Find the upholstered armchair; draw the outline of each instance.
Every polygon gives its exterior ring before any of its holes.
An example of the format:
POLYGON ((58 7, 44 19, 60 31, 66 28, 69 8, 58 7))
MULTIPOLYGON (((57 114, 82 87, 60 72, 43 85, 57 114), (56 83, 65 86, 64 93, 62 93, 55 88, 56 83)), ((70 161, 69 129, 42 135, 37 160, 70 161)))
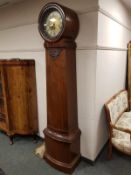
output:
POLYGON ((105 105, 106 116, 107 118, 109 130, 109 141, 108 154, 108 158, 111 159, 112 155, 112 145, 120 151, 129 155, 131 155, 131 112, 127 112, 128 110, 128 94, 126 90, 122 90, 111 98, 105 105))

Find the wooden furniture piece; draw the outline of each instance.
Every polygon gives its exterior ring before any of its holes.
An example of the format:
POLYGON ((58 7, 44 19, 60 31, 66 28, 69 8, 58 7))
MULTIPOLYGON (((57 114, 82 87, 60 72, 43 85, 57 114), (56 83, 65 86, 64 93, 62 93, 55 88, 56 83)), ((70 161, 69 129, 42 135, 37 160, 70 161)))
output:
POLYGON ((131 155, 131 112, 127 112, 129 106, 128 105, 128 95, 127 90, 122 90, 111 98, 105 105, 105 109, 108 123, 109 129, 109 141, 108 154, 108 158, 111 159, 112 155, 112 145, 116 148, 122 152, 127 153, 125 154, 131 155))
POLYGON ((42 10, 39 17, 39 28, 41 36, 45 39, 46 59, 46 68, 47 90, 47 127, 44 131, 45 137, 46 151, 44 157, 50 165, 66 173, 71 173, 74 169, 78 163, 80 159, 80 131, 78 127, 77 108, 77 100, 76 77, 76 44, 74 40, 77 35, 79 27, 78 18, 74 11, 55 3, 48 3, 42 10))
POLYGON ((13 143, 13 137, 15 134, 30 135, 34 135, 36 134, 38 130, 37 111, 37 106, 36 89, 35 68, 35 61, 33 60, 15 60, 11 59, 13 60, 0 60, 0 130, 1 130, 5 131, 10 138, 11 144, 13 143))
POLYGON ((127 84, 128 94, 129 108, 130 112, 131 110, 131 40, 128 44, 128 53, 127 66, 128 64, 127 69, 128 67, 127 72, 127 84))

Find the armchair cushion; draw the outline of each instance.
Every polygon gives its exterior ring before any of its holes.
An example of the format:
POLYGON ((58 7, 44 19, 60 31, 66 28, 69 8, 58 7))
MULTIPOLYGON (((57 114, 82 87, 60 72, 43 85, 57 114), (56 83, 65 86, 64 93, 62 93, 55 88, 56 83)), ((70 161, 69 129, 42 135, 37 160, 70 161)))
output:
POLYGON ((116 129, 113 129, 112 143, 114 146, 115 147, 121 151, 129 155, 131 155, 131 139, 130 134, 129 134, 125 132, 120 131, 116 129))
POLYGON ((118 129, 120 129, 124 131, 124 130, 128 130, 131 131, 131 112, 124 112, 118 120, 115 125, 118 129))

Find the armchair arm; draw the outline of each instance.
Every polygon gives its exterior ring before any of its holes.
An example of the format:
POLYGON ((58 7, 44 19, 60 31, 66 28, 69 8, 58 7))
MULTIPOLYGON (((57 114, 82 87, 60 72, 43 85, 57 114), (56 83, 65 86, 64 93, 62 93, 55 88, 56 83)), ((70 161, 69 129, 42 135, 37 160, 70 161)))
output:
POLYGON ((124 129, 120 127, 117 127, 111 123, 110 124, 110 125, 112 129, 116 129, 120 131, 125 132, 129 134, 131 134, 131 130, 127 129, 124 129))

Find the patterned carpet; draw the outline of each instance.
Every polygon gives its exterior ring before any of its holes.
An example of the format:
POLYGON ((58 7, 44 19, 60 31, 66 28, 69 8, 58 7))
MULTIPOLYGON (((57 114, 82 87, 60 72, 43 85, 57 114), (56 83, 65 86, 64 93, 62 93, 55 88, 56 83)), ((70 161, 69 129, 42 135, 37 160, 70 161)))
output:
POLYGON ((1 168, 0 171, 0 175, 5 175, 5 174, 1 168))

